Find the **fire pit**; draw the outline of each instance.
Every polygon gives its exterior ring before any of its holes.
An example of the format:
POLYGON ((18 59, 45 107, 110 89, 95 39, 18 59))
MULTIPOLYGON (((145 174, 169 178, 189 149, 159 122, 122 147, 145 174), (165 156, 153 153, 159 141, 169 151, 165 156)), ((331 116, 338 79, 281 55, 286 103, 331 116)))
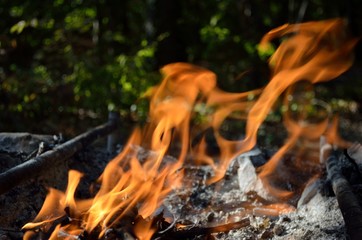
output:
MULTIPOLYGON (((69 171, 67 186, 65 192, 50 187, 43 206, 33 221, 23 225, 24 239, 292 239, 340 239, 348 235, 353 239, 361 238, 361 214, 358 184, 362 181, 359 166, 361 159, 362 147, 338 136, 338 119, 334 117, 328 105, 314 96, 312 84, 330 80, 345 72, 352 64, 351 52, 357 40, 347 38, 342 19, 281 26, 265 35, 260 44, 260 51, 267 51, 271 46, 271 41, 276 38, 285 38, 270 60, 272 75, 270 82, 265 88, 243 93, 227 93, 217 88, 216 77, 214 73, 206 69, 186 63, 167 64, 163 69, 164 79, 161 84, 148 91, 144 97, 150 97, 150 117, 147 126, 137 127, 118 155, 106 165, 102 174, 91 186, 89 192, 80 195, 77 188, 84 174, 74 170, 69 171), (265 149, 257 144, 258 131, 271 110, 279 101, 282 105, 283 125, 287 136, 284 144, 278 149, 265 149), (235 131, 234 124, 240 129, 246 130, 235 131), (341 149, 348 149, 344 154, 341 149)), ((4 236, 10 237, 10 229, 4 236)))

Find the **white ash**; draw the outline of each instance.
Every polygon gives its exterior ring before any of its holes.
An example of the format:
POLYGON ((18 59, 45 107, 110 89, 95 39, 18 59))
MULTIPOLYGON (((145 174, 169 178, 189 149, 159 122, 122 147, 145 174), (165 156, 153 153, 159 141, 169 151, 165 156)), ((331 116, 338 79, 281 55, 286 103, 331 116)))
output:
POLYGON ((344 222, 336 200, 334 197, 324 197, 320 194, 317 194, 307 205, 303 205, 295 212, 286 215, 282 215, 276 218, 266 217, 267 216, 261 217, 249 216, 251 223, 249 227, 231 231, 227 233, 215 234, 215 238, 221 240, 246 239, 265 239, 288 240, 300 239, 335 240, 345 239, 344 222))
POLYGON ((204 180, 206 175, 210 174, 211 168, 205 166, 186 168, 186 174, 185 181, 189 183, 196 180, 197 184, 185 184, 192 188, 186 188, 176 191, 169 195, 164 203, 166 207, 172 214, 175 220, 190 226, 199 226, 206 227, 222 225, 222 224, 239 221, 245 218, 249 218, 250 225, 239 229, 235 229, 225 233, 218 233, 212 234, 215 239, 222 240, 247 239, 304 239, 337 240, 346 238, 343 219, 335 197, 325 197, 321 195, 320 191, 323 181, 320 179, 311 182, 306 189, 296 211, 288 214, 284 214, 274 217, 257 214, 249 207, 259 208, 263 208, 262 204, 250 198, 250 191, 258 191, 253 194, 268 196, 256 174, 249 155, 244 155, 237 158, 232 162, 225 178, 212 186, 204 186, 204 180))
POLYGON ((290 222, 286 224, 282 222, 281 225, 285 225, 286 233, 283 237, 277 237, 274 239, 321 239, 330 240, 334 239, 337 240, 345 238, 344 221, 335 197, 325 197, 318 193, 311 200, 308 204, 299 207, 297 211, 288 215, 291 220, 290 222))
POLYGON ((242 155, 236 158, 236 161, 237 159, 239 165, 238 172, 238 179, 240 191, 244 194, 253 191, 257 192, 258 195, 266 199, 270 198, 269 194, 265 189, 261 180, 258 176, 255 170, 255 168, 251 161, 250 156, 246 155, 242 155))

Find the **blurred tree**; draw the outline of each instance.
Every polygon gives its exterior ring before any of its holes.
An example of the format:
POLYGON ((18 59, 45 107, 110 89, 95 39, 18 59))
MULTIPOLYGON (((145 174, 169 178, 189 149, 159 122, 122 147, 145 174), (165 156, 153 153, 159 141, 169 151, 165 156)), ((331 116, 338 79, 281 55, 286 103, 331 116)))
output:
POLYGON ((163 39, 159 42, 158 47, 156 51, 155 58, 157 63, 157 67, 161 67, 169 63, 174 62, 187 61, 186 49, 186 45, 185 38, 183 38, 182 34, 184 30, 182 29, 183 25, 179 23, 181 18, 181 7, 180 0, 168 1, 170 0, 156 0, 155 3, 154 25, 155 29, 155 35, 158 36, 164 35, 163 39))
MULTIPOLYGON (((357 35, 361 34, 362 21, 360 17, 361 0, 350 0, 346 2, 319 0, 285 0, 281 1, 247 0, 240 1, 224 0, 197 1, 193 0, 172 1, 160 0, 126 0, 120 1, 104 0, 94 1, 70 0, 38 1, 2 0, 0 6, 0 83, 0 131, 38 131, 45 132, 64 131, 61 125, 62 120, 66 123, 64 128, 71 126, 81 132, 86 126, 81 118, 99 121, 105 118, 108 108, 119 109, 125 117, 130 117, 129 110, 147 88, 157 83, 160 78, 157 68, 168 63, 178 61, 187 61, 207 67, 218 74, 219 86, 229 91, 244 91, 264 86, 269 75, 265 56, 259 56, 257 49, 258 42, 267 31, 284 23, 317 20, 335 17, 345 17, 350 20, 352 31, 357 35)), ((352 86, 345 84, 342 95, 361 102, 361 92, 352 86)), ((361 85, 361 72, 356 70, 352 77, 361 85)), ((357 47, 357 66, 361 64, 361 47, 357 47)), ((145 116, 145 108, 140 106, 136 112, 145 116)))

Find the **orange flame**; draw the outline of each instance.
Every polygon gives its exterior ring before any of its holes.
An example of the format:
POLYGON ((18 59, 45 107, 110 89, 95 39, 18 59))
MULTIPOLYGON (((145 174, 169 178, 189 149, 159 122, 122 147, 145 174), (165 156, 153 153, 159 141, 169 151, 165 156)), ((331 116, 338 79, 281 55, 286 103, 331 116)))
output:
MULTIPOLYGON (((262 91, 259 89, 244 93, 227 93, 217 88, 215 74, 209 70, 186 63, 176 63, 165 66, 162 70, 164 78, 160 85, 153 88, 145 94, 150 97, 150 123, 143 129, 137 128, 130 138, 123 151, 108 164, 99 180, 100 188, 94 198, 86 200, 75 200, 74 194, 81 177, 80 173, 73 171, 69 172, 69 184, 65 193, 51 188, 40 212, 33 222, 26 224, 23 229, 40 228, 44 231, 48 231, 54 222, 63 217, 71 217, 70 224, 64 226, 56 225, 51 239, 66 238, 62 235, 71 234, 77 235, 84 230, 90 233, 100 227, 99 237, 103 236, 106 230, 116 224, 123 218, 130 216, 136 211, 143 219, 134 228, 135 235, 140 239, 150 239, 156 230, 152 224, 152 216, 162 203, 163 199, 175 188, 179 187, 183 176, 181 169, 190 152, 196 162, 213 165, 215 172, 209 183, 215 182, 223 177, 230 162, 235 156, 251 149, 256 143, 258 129, 279 97, 288 90, 284 103, 287 109, 283 122, 289 133, 286 143, 261 169, 259 176, 273 195, 284 197, 290 196, 290 191, 276 188, 269 184, 270 177, 274 174, 283 155, 297 146, 301 138, 311 142, 330 131, 328 139, 336 144, 345 144, 336 133, 336 123, 329 129, 329 116, 324 116, 316 122, 310 121, 304 110, 295 118, 288 107, 289 97, 295 93, 290 88, 303 79, 313 83, 327 81, 336 77, 348 69, 352 63, 351 51, 357 40, 347 38, 345 31, 345 23, 341 19, 282 26, 264 35, 260 46, 268 45, 273 38, 286 37, 269 61, 273 74, 268 85, 262 91), (200 106, 211 110, 203 124, 202 129, 212 129, 221 152, 217 159, 207 154, 205 137, 201 137, 199 143, 190 150, 192 136, 191 121, 195 115, 195 106, 200 106), (222 136, 221 127, 228 117, 246 122, 245 136, 243 140, 231 140, 222 136), (174 142, 178 144, 178 148, 172 150, 177 152, 177 160, 164 163, 164 157, 174 142), (146 155, 139 146, 150 150, 146 155), (259 96, 255 102, 248 99, 251 95, 255 98, 259 96)), ((24 238, 29 239, 32 234, 29 230, 24 238)), ((309 99, 308 104, 314 104, 309 99)))
MULTIPOLYGON (((331 80, 347 70, 352 65, 353 59, 351 52, 357 40, 348 38, 345 29, 345 22, 341 19, 331 20, 292 25, 285 25, 272 31, 265 35, 260 44, 268 44, 272 38, 294 34, 282 42, 270 60, 270 64, 273 71, 273 76, 270 82, 266 87, 258 100, 249 113, 248 119, 253 121, 248 121, 247 130, 247 140, 255 142, 256 132, 268 113, 269 109, 279 96, 289 87, 301 80, 306 80, 314 83, 331 80)), ((285 123, 290 133, 290 136, 286 143, 261 170, 260 177, 264 178, 264 183, 269 184, 265 178, 273 173, 279 161, 283 155, 295 145, 297 140, 301 137, 306 137, 312 139, 318 138, 326 132, 328 124, 327 118, 319 124, 309 123, 302 119, 297 122, 292 121, 288 115, 285 116, 285 123)), ((277 195, 287 196, 291 194, 287 192, 282 193, 278 192, 277 195)), ((275 192, 276 189, 268 185, 269 190, 275 192)))

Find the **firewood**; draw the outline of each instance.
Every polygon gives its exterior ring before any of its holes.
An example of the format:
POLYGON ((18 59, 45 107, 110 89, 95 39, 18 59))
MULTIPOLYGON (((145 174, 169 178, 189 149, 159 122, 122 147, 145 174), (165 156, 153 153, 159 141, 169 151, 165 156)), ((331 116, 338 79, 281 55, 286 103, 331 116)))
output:
POLYGON ((39 176, 53 166, 55 162, 64 160, 68 159, 73 155, 96 140, 107 135, 116 129, 118 126, 117 118, 110 117, 108 122, 92 129, 62 144, 57 146, 53 149, 45 152, 42 154, 31 159, 8 170, 0 174, 0 195, 8 191, 14 187, 22 183, 35 177, 39 176))
POLYGON ((336 153, 332 153, 328 158, 326 163, 328 175, 329 180, 331 181, 332 187, 337 199, 339 207, 343 216, 345 223, 346 230, 349 237, 352 240, 362 239, 362 208, 359 202, 358 198, 354 193, 352 187, 343 173, 343 167, 340 160, 336 155, 336 153))

